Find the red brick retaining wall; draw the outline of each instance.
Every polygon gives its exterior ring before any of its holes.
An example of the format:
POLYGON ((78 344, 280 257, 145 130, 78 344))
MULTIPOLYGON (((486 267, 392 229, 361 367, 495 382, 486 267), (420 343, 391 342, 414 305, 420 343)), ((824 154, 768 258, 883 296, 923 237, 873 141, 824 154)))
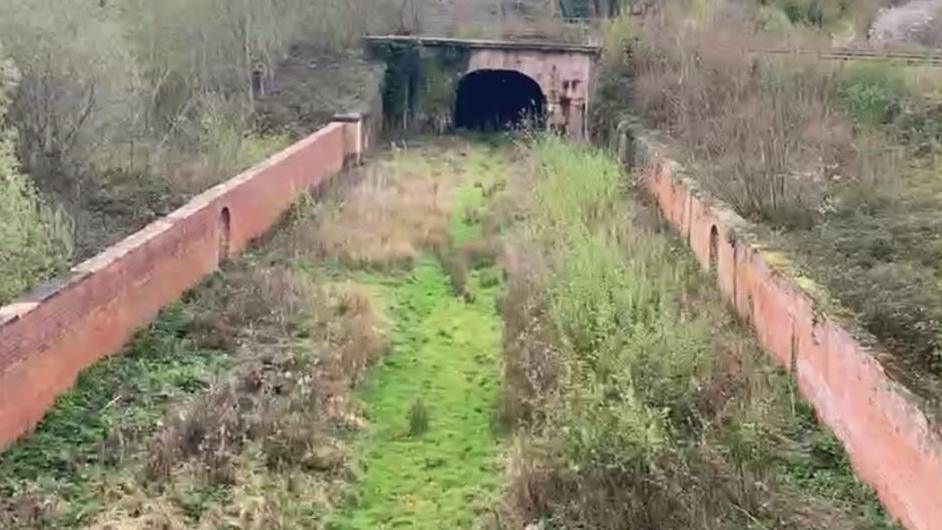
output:
POLYGON ((72 386, 78 373, 96 360, 119 351, 136 330, 154 318, 161 307, 178 299, 185 290, 194 286, 224 258, 241 250, 254 238, 266 231, 300 194, 343 168, 345 158, 358 160, 361 149, 368 143, 361 120, 349 118, 342 123, 336 121, 247 171, 199 195, 184 206, 71 270, 70 275, 52 286, 29 295, 8 306, 0 307, 0 448, 34 427, 58 394, 72 386))
POLYGON ((774 267, 774 256, 744 238, 749 223, 697 190, 694 182, 681 176, 675 163, 656 157, 644 170, 645 183, 670 223, 685 237, 701 265, 714 270, 721 289, 742 317, 752 323, 763 346, 795 375, 800 393, 814 405, 819 417, 843 443, 858 476, 875 489, 888 511, 908 528, 916 530, 942 529, 942 438, 918 404, 918 398, 889 377, 877 359, 879 352, 863 345, 847 328, 820 311, 811 294, 802 289, 799 280, 774 267))

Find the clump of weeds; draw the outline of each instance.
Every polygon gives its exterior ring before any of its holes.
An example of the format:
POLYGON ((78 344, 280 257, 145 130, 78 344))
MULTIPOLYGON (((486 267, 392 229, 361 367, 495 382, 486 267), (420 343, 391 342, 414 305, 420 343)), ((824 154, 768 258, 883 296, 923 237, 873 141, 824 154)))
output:
POLYGON ((342 191, 342 200, 334 202, 319 213, 319 217, 309 233, 297 233, 302 248, 315 251, 317 256, 336 260, 356 267, 389 268, 410 268, 423 249, 440 247, 448 243, 449 204, 448 195, 453 182, 446 176, 435 177, 424 171, 420 156, 408 153, 394 152, 390 159, 364 170, 365 174, 358 183, 342 191))
POLYGON ((773 367, 739 322, 731 316, 682 246, 648 218, 626 184, 627 180, 607 154, 572 145, 552 137, 536 137, 530 146, 531 171, 524 186, 509 185, 526 193, 518 198, 526 214, 508 241, 504 258, 508 288, 500 306, 505 320, 502 422, 517 429, 508 467, 508 487, 503 506, 490 521, 494 527, 671 528, 727 528, 731 526, 793 528, 893 528, 871 491, 856 481, 840 448, 795 394, 788 375, 773 367))
POLYGON ((417 398, 413 403, 409 409, 408 417, 409 429, 409 436, 415 437, 423 434, 429 430, 429 422, 428 411, 422 398, 417 398))

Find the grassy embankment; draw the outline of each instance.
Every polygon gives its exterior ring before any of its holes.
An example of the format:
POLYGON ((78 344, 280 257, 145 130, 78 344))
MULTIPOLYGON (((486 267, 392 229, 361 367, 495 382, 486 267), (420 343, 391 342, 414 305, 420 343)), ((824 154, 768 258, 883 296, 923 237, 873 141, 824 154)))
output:
POLYGON ((521 209, 508 263, 508 294, 504 303, 505 341, 504 419, 518 427, 510 465, 510 484, 502 522, 515 528, 537 522, 545 528, 892 528, 871 492, 857 482, 838 441, 815 421, 812 409, 797 396, 791 379, 756 346, 748 330, 735 320, 681 241, 668 234, 632 194, 618 166, 608 155, 545 138, 532 147, 530 175, 510 186, 511 202, 521 209))

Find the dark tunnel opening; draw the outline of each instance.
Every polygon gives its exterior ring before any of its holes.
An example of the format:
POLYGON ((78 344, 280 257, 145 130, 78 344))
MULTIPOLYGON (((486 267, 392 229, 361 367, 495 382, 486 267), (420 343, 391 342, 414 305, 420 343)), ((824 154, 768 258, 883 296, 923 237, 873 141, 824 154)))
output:
POLYGON ((478 70, 465 75, 461 80, 458 87, 455 107, 454 122, 455 127, 474 130, 489 131, 503 130, 517 127, 527 121, 538 127, 542 126, 544 118, 545 98, 539 85, 531 78, 519 72, 508 70, 478 70))

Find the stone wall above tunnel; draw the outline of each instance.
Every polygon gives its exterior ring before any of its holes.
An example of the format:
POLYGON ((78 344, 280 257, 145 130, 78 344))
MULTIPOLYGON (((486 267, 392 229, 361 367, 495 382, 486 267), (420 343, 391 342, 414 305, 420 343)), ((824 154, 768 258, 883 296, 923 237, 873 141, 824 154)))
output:
POLYGON ((384 91, 385 122, 388 130, 432 131, 441 132, 454 127, 455 97, 462 78, 471 72, 490 71, 512 71, 521 73, 537 83, 544 94, 545 126, 572 137, 585 138, 587 131, 586 117, 589 111, 595 61, 599 51, 596 47, 556 43, 448 39, 402 36, 367 37, 366 42, 374 58, 386 64, 384 91))

